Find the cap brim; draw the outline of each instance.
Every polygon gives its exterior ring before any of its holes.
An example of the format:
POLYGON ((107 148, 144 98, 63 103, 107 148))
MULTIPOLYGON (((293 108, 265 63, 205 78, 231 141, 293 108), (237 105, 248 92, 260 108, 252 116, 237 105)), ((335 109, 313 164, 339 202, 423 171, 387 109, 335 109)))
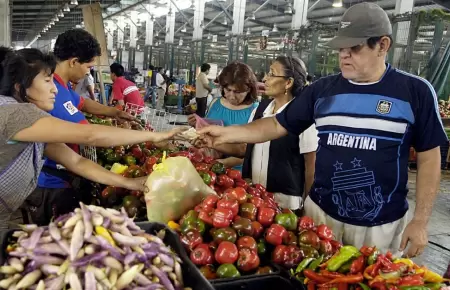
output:
POLYGON ((366 42, 368 38, 357 38, 342 36, 336 36, 326 44, 333 49, 337 49, 350 48, 359 45, 360 45, 366 42))

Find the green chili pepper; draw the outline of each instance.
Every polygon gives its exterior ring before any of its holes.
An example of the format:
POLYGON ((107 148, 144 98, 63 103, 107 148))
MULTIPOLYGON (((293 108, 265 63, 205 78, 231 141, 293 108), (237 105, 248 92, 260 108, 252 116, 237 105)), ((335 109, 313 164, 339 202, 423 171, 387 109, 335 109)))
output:
POLYGON ((262 241, 260 241, 257 245, 258 254, 261 255, 265 254, 267 250, 266 245, 263 239, 262 241))
POLYGON ((316 259, 312 262, 309 265, 308 269, 315 271, 316 271, 318 267, 322 264, 324 257, 322 254, 320 257, 316 259))
POLYGON ((298 217, 293 213, 282 213, 276 215, 275 220, 276 223, 281 225, 287 229, 289 231, 293 231, 297 229, 298 217))
POLYGON ((364 290, 371 290, 371 288, 367 285, 363 283, 358 283, 360 287, 364 290))
POLYGON ((401 286, 400 289, 403 290, 429 290, 431 289, 425 286, 401 286))
POLYGON ((379 252, 380 251, 376 250, 368 257, 367 261, 368 265, 373 265, 376 261, 379 254, 379 252))
POLYGON ((300 262, 295 271, 295 273, 300 273, 305 269, 307 268, 309 264, 315 260, 314 258, 307 258, 303 259, 301 263, 300 262))
POLYGON ((333 257, 329 260, 327 265, 327 269, 332 272, 336 272, 341 266, 353 258, 357 257, 361 255, 359 251, 356 247, 347 245, 339 249, 339 254, 333 257))
POLYGON ((346 274, 349 272, 350 272, 350 268, 352 263, 353 263, 354 259, 352 259, 350 260, 341 266, 338 270, 339 273, 346 274))
POLYGON ((438 290, 442 288, 443 287, 445 287, 445 284, 439 283, 428 283, 430 284, 425 284, 425 288, 426 287, 432 290, 438 290))
POLYGON ((239 277, 241 276, 239 272, 236 267, 232 264, 223 264, 219 266, 216 272, 219 278, 234 278, 239 277))

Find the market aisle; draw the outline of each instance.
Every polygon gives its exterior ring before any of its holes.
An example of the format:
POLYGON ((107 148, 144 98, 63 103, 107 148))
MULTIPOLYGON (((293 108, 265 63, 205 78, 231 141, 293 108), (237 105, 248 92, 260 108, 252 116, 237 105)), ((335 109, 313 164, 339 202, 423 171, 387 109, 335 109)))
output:
MULTIPOLYGON (((432 270, 440 274, 444 273, 450 260, 450 174, 443 171, 441 181, 441 189, 435 203, 431 219, 429 225, 429 238, 430 244, 425 250, 423 256, 413 259, 420 265, 427 265, 432 270)), ((409 174, 409 185, 410 191, 408 195, 408 199, 410 206, 410 214, 414 212, 415 204, 415 181, 416 175, 414 171, 409 174)))

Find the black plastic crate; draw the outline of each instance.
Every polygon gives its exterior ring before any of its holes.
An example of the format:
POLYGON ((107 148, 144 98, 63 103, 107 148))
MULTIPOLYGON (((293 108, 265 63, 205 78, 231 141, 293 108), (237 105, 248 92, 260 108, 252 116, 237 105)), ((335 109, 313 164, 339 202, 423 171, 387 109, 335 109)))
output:
MULTIPOLYGON (((183 274, 184 286, 192 288, 194 290, 214 290, 214 288, 191 261, 187 256, 176 233, 171 230, 165 225, 160 223, 138 222, 137 225, 146 232, 153 235, 162 230, 166 230, 164 241, 164 243, 172 248, 176 252, 183 262, 181 265, 183 274)), ((7 258, 6 249, 8 245, 8 240, 17 229, 9 230, 0 232, 0 243, 1 247, 0 254, 0 265, 4 264, 7 258)))
POLYGON ((229 280, 221 282, 220 280, 214 281, 213 280, 213 284, 216 290, 244 290, 242 289, 253 290, 257 289, 260 290, 271 290, 276 289, 291 290, 298 289, 288 280, 280 276, 276 275, 270 275, 268 276, 259 276, 251 278, 238 278, 233 280, 229 280))

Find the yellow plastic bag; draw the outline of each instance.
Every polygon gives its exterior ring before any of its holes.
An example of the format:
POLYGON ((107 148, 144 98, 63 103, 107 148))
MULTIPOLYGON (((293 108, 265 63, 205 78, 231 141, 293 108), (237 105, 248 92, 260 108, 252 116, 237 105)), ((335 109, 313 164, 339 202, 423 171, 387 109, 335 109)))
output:
POLYGON ((152 222, 160 222, 165 223, 178 220, 181 216, 201 202, 204 197, 215 194, 214 190, 205 184, 193 165, 189 159, 185 157, 171 157, 163 160, 161 164, 156 165, 153 172, 149 176, 145 185, 145 198, 147 209, 148 220, 152 222))

